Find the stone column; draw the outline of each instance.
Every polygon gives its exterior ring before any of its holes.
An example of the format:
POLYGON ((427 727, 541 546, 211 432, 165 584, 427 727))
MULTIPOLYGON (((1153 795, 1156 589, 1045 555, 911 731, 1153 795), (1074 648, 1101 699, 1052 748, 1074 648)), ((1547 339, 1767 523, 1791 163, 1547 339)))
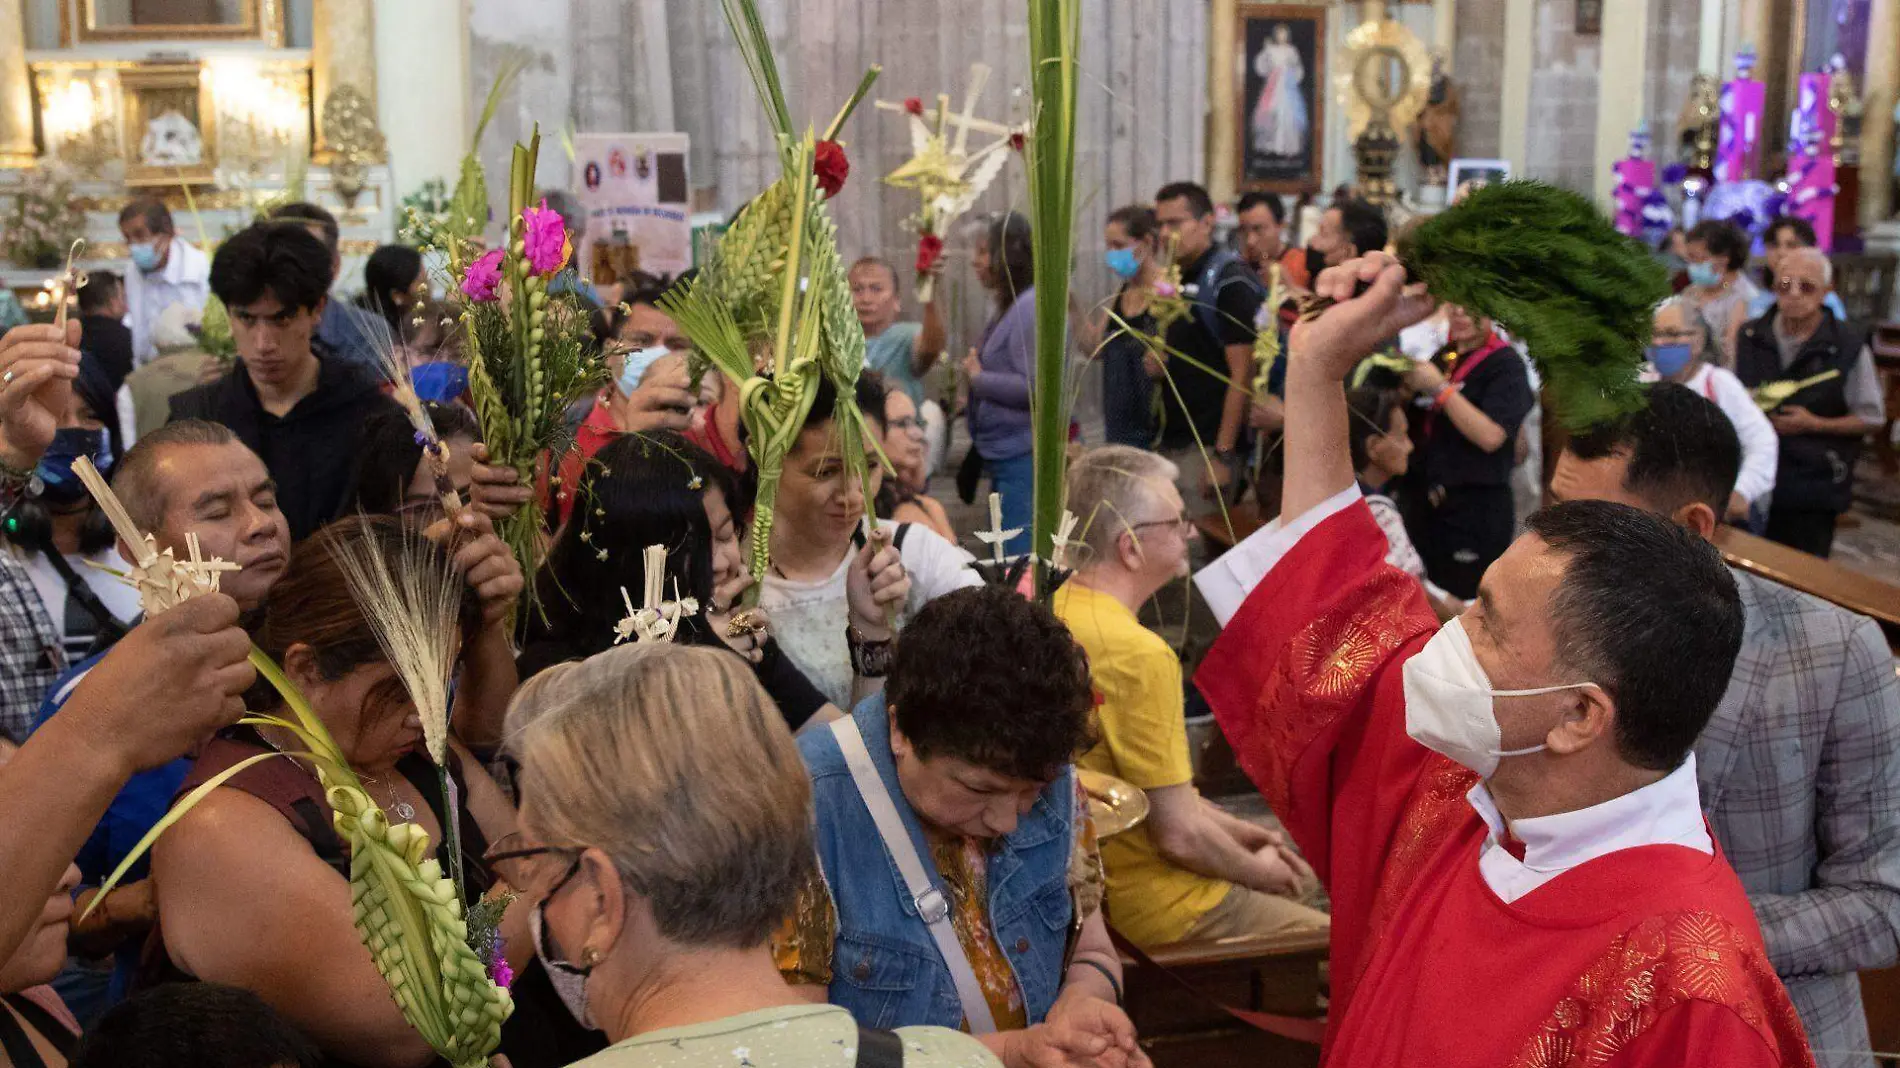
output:
POLYGON ((1207 187, 1215 202, 1230 202, 1238 196, 1237 178, 1241 170, 1236 56, 1237 0, 1213 0, 1210 5, 1208 85, 1209 101, 1207 152, 1207 187))
POLYGON ((405 0, 401 3, 385 4, 375 23, 375 56, 385 82, 378 100, 378 120, 387 141, 391 178, 397 198, 407 195, 432 178, 440 178, 453 190, 471 136, 469 38, 465 5, 459 0, 405 0))
POLYGON ((1893 112, 1900 87, 1900 0, 1872 0, 1869 20, 1860 162, 1860 222, 1863 230, 1888 220, 1894 214, 1889 181, 1895 156, 1893 112))
POLYGON ((1610 196, 1615 184, 1613 165, 1628 154, 1629 134, 1647 115, 1644 91, 1647 79, 1647 47, 1649 35, 1649 0, 1605 0, 1603 7, 1598 87, 1594 179, 1599 205, 1613 215, 1615 208, 1610 196))
POLYGON ((1499 156, 1511 162, 1513 177, 1522 177, 1527 173, 1529 110, 1533 72, 1536 56, 1535 26, 1536 22, 1536 0, 1506 0, 1504 31, 1504 55, 1500 83, 1500 113, 1499 156))
POLYGON ((1444 70, 1449 74, 1455 69, 1457 34, 1457 0, 1433 0, 1433 49, 1436 56, 1440 57, 1444 70))
POLYGON ((21 0, 0 0, 0 167, 24 167, 34 165, 35 153, 29 70, 26 63, 24 13, 21 0))
MULTIPOLYGON (((322 118, 324 107, 334 89, 348 84, 360 92, 373 109, 378 102, 375 4, 370 0, 320 0, 314 5, 312 59, 313 90, 312 101, 316 139, 313 156, 328 153, 322 118)), ((396 63, 427 62, 421 55, 437 48, 435 33, 410 39, 409 52, 396 63)), ((384 5, 393 16, 401 8, 433 6, 424 0, 409 0, 402 4, 384 5)))
POLYGON ((1697 72, 1719 77, 1722 73, 1725 21, 1723 0, 1701 0, 1697 60, 1697 72))
POLYGON ((575 0, 573 15, 576 52, 574 106, 578 133, 661 132, 675 130, 671 52, 664 0, 575 0))

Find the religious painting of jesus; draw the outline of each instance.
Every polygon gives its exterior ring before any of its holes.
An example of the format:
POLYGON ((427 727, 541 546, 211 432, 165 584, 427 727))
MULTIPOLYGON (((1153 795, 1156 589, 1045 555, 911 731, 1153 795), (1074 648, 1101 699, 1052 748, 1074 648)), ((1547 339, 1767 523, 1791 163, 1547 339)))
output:
POLYGON ((1238 65, 1242 159, 1241 188, 1287 193, 1309 192, 1319 188, 1326 72, 1324 66, 1325 8, 1291 5, 1241 4, 1236 39, 1242 51, 1238 65))

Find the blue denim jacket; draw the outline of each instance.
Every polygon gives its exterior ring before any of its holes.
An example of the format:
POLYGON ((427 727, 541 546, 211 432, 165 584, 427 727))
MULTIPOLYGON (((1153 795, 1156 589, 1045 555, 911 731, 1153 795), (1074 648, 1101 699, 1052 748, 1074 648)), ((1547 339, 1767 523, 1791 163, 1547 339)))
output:
MULTIPOLYGON (((830 729, 818 728, 800 737, 799 747, 812 777, 819 858, 837 916, 829 1001, 850 1010, 861 1026, 876 1028, 928 1025, 958 1028, 964 1016, 951 975, 878 833, 830 729)), ((1074 838, 1075 786, 1073 768, 1065 768, 1011 834, 992 843, 988 869, 989 913, 993 937, 1011 961, 1031 1024, 1044 1020, 1059 992, 1072 908, 1067 879, 1074 838)), ((942 885, 920 823, 901 793, 890 747, 889 721, 881 694, 863 701, 852 714, 932 881, 942 885)))

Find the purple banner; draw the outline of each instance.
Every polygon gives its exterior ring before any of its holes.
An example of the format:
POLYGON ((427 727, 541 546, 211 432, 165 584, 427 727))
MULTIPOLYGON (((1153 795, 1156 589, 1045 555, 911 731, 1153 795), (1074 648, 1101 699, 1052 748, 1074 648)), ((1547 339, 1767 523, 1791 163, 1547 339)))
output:
POLYGON ((1763 83, 1745 78, 1738 78, 1725 84, 1720 95, 1720 121, 1714 176, 1716 182, 1739 182, 1755 177, 1760 165, 1761 129, 1765 105, 1765 88, 1763 83))
POLYGON ((1801 75, 1798 82, 1795 108, 1790 121, 1790 151, 1787 175, 1784 182, 1788 194, 1783 209, 1788 214, 1805 219, 1813 226, 1822 251, 1831 251, 1837 187, 1831 140, 1837 120, 1830 105, 1827 74, 1809 73, 1801 75))

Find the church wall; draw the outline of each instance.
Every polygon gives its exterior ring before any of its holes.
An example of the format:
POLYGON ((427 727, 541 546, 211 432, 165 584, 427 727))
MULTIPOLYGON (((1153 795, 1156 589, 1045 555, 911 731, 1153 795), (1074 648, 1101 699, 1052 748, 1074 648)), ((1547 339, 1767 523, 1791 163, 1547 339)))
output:
POLYGON ((1499 154, 1500 86, 1503 71, 1505 0, 1459 0, 1457 7, 1457 40, 1452 75, 1460 90, 1461 119, 1458 134, 1457 149, 1460 155, 1477 158, 1494 158, 1499 154))
POLYGON ((1527 177, 1541 179, 1594 197, 1595 143, 1600 37, 1575 34, 1575 0, 1545 0, 1537 5, 1535 32, 1536 60, 1533 69, 1527 147, 1527 177))
POLYGON ((1664 162, 1674 160, 1675 130, 1697 68, 1700 33, 1700 5, 1674 0, 1651 0, 1647 56, 1649 71, 1645 86, 1645 108, 1656 152, 1664 162))

